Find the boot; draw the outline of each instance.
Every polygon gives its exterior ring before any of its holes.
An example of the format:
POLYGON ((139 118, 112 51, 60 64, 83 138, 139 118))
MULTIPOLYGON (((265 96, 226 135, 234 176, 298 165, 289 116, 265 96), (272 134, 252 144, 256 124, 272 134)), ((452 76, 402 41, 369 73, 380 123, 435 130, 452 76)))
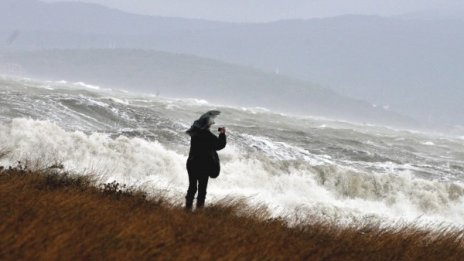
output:
POLYGON ((193 199, 186 198, 185 210, 188 211, 192 211, 193 205, 193 199))
POLYGON ((205 201, 204 199, 198 199, 197 197, 196 208, 198 209, 202 209, 204 207, 205 201))

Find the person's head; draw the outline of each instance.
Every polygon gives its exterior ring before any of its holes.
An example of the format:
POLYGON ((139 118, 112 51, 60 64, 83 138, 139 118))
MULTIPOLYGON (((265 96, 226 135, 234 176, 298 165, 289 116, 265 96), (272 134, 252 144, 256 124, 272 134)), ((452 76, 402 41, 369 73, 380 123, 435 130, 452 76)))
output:
POLYGON ((214 111, 209 111, 208 112, 203 114, 198 121, 200 124, 198 125, 202 126, 199 128, 205 129, 209 129, 215 122, 214 120, 216 116, 220 114, 220 112, 218 111, 214 111))
POLYGON ((214 124, 215 124, 214 120, 216 116, 217 116, 221 113, 219 111, 213 110, 212 111, 208 111, 208 112, 203 114, 199 119, 194 122, 192 126, 187 132, 187 133, 191 135, 196 132, 198 132, 194 129, 201 129, 205 130, 210 129, 210 127, 214 124))

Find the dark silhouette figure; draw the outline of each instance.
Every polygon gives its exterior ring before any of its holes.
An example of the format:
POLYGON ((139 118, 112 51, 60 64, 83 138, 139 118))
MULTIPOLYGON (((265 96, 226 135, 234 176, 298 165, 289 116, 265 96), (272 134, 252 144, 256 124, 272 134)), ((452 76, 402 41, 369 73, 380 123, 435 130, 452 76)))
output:
POLYGON ((188 159, 186 164, 189 177, 189 186, 186 197, 186 209, 191 210, 192 208, 195 195, 198 189, 197 208, 203 208, 205 201, 207 188, 209 177, 215 178, 219 175, 220 169, 220 163, 218 155, 216 151, 223 149, 226 145, 226 141, 225 128, 220 128, 219 131, 220 132, 219 137, 215 136, 210 130, 211 125, 214 124, 214 118, 221 113, 218 111, 209 111, 201 116, 192 126, 187 132, 191 137, 191 145, 188 159))

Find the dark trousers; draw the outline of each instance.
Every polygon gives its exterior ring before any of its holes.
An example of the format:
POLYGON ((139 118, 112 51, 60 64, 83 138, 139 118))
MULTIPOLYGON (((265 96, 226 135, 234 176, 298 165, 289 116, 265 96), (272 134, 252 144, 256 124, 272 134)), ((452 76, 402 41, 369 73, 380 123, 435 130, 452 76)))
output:
POLYGON ((197 204, 197 208, 200 208, 204 206, 206 196, 207 192, 206 193, 209 176, 202 173, 197 173, 190 171, 188 172, 189 178, 189 186, 186 197, 186 208, 187 208, 191 209, 192 207, 194 198, 197 191, 198 190, 197 204))

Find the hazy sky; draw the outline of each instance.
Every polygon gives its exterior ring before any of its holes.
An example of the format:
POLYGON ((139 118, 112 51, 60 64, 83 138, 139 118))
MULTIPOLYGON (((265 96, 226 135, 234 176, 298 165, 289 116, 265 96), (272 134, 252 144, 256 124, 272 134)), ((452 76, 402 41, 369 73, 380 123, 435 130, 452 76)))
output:
MULTIPOLYGON (((269 21, 282 19, 297 18, 326 17, 347 14, 394 15, 415 12, 443 12, 459 10, 464 10, 464 1, 460 0, 82 0, 80 1, 97 3, 131 12, 155 15, 197 18, 226 21, 247 22, 269 21)), ((79 1, 77 0, 41 0, 47 2, 70 1, 79 1)))

